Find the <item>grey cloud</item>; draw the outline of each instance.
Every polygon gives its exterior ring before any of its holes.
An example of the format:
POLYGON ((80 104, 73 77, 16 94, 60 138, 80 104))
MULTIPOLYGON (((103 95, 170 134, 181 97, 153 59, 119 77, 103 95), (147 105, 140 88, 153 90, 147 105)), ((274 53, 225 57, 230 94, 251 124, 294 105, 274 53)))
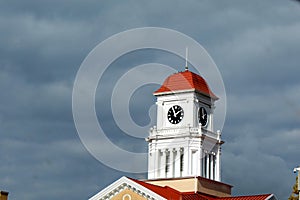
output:
MULTIPOLYGON (((216 62, 223 76, 228 97, 227 118, 223 132, 223 137, 226 142, 223 149, 223 179, 230 184, 235 185, 235 194, 274 192, 280 200, 287 197, 294 182, 294 174, 290 170, 298 164, 296 159, 300 152, 298 143, 300 111, 298 73, 299 53, 299 4, 292 1, 213 1, 209 0, 173 1, 128 1, 124 2, 84 1, 22 1, 0 1, 0 87, 1 91, 0 116, 0 181, 0 189, 9 190, 11 199, 86 199, 122 175, 145 178, 145 174, 125 174, 105 167, 91 156, 79 141, 72 119, 71 102, 72 85, 77 71, 81 63, 90 50, 101 41, 114 34, 129 28, 148 26, 160 26, 175 29, 193 37, 206 48, 216 62), (271 164, 273 170, 267 170, 271 164)), ((141 53, 137 52, 127 55, 112 64, 98 85, 96 106, 100 123, 104 126, 111 140, 119 146, 130 151, 143 152, 147 149, 146 142, 130 138, 117 127, 110 112, 110 97, 114 84, 120 76, 133 66, 149 62, 156 62, 169 65, 181 71, 183 60, 163 52, 146 51, 141 53), (99 92, 106 94, 103 99, 99 92)), ((130 109, 138 123, 145 123, 148 116, 148 106, 155 102, 144 94, 151 91, 145 87, 136 92, 131 102, 130 109)))

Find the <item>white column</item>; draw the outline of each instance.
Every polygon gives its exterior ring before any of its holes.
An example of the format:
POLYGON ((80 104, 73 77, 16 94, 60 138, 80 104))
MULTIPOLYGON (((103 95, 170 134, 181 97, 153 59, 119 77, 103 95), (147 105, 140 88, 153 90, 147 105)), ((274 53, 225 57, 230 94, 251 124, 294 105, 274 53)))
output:
POLYGON ((218 145, 218 148, 216 156, 216 178, 215 176, 216 181, 221 181, 221 147, 222 146, 218 145))
POLYGON ((193 151, 191 149, 189 153, 191 154, 190 155, 190 157, 189 155, 190 159, 189 172, 190 170, 189 174, 193 176, 194 176, 194 171, 193 167, 194 163, 193 151))
POLYGON ((209 154, 207 152, 206 157, 206 178, 209 178, 210 170, 209 168, 210 164, 209 154))
POLYGON ((175 148, 173 148, 171 154, 171 177, 173 177, 174 178, 176 174, 175 167, 176 160, 177 152, 175 148))
POLYGON ((176 148, 175 151, 176 151, 174 155, 175 155, 174 160, 174 177, 180 177, 180 153, 181 153, 179 148, 176 148))
POLYGON ((184 160, 184 159, 181 160, 181 157, 183 158, 184 154, 184 148, 180 147, 182 148, 179 148, 178 154, 178 158, 177 162, 178 166, 178 172, 177 170, 178 174, 178 177, 182 177, 183 175, 184 167, 184 163, 182 164, 181 161, 183 162, 184 162, 184 160), (182 170, 181 168, 181 164, 182 166, 182 170))
POLYGON ((206 177, 206 155, 202 149, 202 156, 203 154, 201 166, 202 170, 201 175, 202 173, 202 177, 206 177))
POLYGON ((216 169, 216 155, 213 155, 213 180, 216 180, 216 174, 217 176, 216 169))
POLYGON ((194 167, 195 163, 194 152, 192 149, 190 152, 190 175, 194 176, 195 175, 195 171, 194 167))
POLYGON ((198 161, 198 172, 199 176, 203 176, 202 171, 202 164, 203 160, 202 157, 203 159, 202 141, 200 141, 200 144, 198 152, 199 156, 198 161))
POLYGON ((171 172, 170 174, 170 170, 171 166, 170 168, 171 158, 170 153, 168 150, 166 153, 166 170, 165 168, 166 172, 166 177, 169 178, 170 178, 171 172))
POLYGON ((166 164, 166 150, 164 149, 163 148, 161 156, 160 171, 160 178, 166 178, 166 170, 165 172, 166 164))
POLYGON ((298 195, 299 195, 298 199, 300 200, 300 166, 298 166, 298 167, 293 169, 294 174, 295 173, 298 173, 297 177, 298 175, 298 179, 297 183, 298 187, 297 190, 298 188, 298 195))
POLYGON ((211 154, 207 155, 209 156, 209 174, 208 175, 209 179, 212 179, 212 177, 211 174, 212 176, 211 170, 212 172, 211 166, 212 168, 211 162, 212 158, 211 160, 211 154))
POLYGON ((190 152, 189 148, 185 148, 183 152, 184 156, 183 154, 183 169, 182 176, 189 176, 190 174, 189 165, 190 155, 188 154, 190 154, 189 150, 190 152))
POLYGON ((220 149, 219 150, 219 154, 218 167, 218 175, 219 175, 218 179, 221 183, 222 178, 220 177, 222 177, 221 174, 221 153, 222 155, 221 150, 221 146, 219 147, 220 149))
POLYGON ((210 179, 214 180, 214 155, 210 154, 210 179))
POLYGON ((197 176, 199 175, 198 171, 199 167, 199 151, 197 150, 191 150, 191 175, 193 176, 197 176))

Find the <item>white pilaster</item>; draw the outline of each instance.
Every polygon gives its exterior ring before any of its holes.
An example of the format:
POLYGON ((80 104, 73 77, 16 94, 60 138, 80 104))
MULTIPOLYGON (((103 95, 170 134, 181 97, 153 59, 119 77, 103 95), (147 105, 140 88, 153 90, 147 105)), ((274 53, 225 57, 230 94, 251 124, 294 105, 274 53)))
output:
POLYGON ((161 152, 160 150, 156 150, 155 155, 155 167, 153 171, 154 171, 154 177, 151 178, 161 177, 160 176, 160 168, 161 152))
POLYGON ((160 129, 163 125, 164 120, 163 119, 164 115, 163 108, 163 103, 162 101, 158 101, 156 102, 157 108, 157 128, 160 129))
POLYGON ((160 166, 161 154, 160 150, 157 150, 155 153, 155 161, 154 159, 155 165, 154 164, 155 168, 153 171, 154 171, 154 177, 151 178, 159 177, 160 175, 160 166))
POLYGON ((150 179, 154 177, 155 177, 155 172, 154 170, 156 169, 155 164, 155 154, 157 153, 153 153, 149 152, 148 155, 148 178, 150 178, 150 179))

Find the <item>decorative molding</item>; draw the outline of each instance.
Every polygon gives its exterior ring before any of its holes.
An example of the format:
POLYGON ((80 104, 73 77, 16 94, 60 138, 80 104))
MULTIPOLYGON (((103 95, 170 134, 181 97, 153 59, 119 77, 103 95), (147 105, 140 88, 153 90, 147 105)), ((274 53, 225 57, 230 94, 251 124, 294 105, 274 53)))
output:
POLYGON ((130 179, 124 176, 122 177, 110 185, 105 188, 101 191, 89 199, 90 200, 104 200, 111 199, 112 196, 114 196, 119 193, 125 189, 128 189, 140 195, 149 199, 156 200, 167 200, 154 192, 130 179))

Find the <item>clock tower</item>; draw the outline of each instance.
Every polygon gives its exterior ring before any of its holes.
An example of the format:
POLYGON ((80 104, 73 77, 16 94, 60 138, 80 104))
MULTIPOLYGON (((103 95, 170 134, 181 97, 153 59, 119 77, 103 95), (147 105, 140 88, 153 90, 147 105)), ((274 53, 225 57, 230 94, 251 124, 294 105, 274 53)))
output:
POLYGON ((160 88, 153 93, 157 98, 157 125, 150 128, 149 136, 145 139, 149 142, 148 153, 148 179, 154 179, 175 178, 195 176, 201 176, 212 180, 221 181, 221 167, 220 163, 222 139, 220 131, 215 132, 213 126, 215 103, 218 99, 209 88, 205 80, 200 76, 186 69, 185 71, 176 73, 169 76, 160 88))

